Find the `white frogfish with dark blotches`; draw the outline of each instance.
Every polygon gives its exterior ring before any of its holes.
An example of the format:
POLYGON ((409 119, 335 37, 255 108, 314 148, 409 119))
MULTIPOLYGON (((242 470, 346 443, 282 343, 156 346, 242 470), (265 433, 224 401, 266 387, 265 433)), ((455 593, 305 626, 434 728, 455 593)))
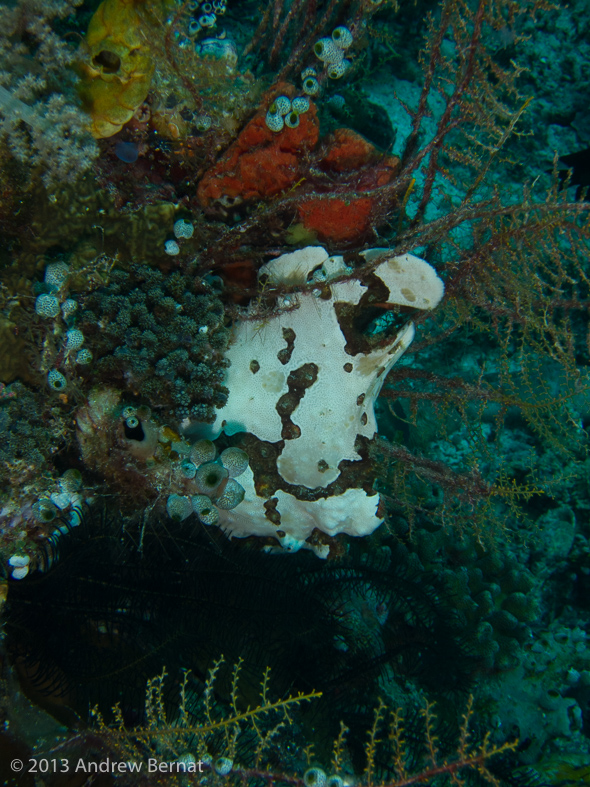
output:
POLYGON ((286 549, 311 548, 324 557, 329 549, 318 532, 332 536, 341 533, 357 536, 369 535, 382 521, 378 513, 379 495, 372 489, 373 477, 367 448, 377 429, 373 406, 388 372, 412 342, 415 330, 409 316, 395 335, 375 341, 357 329, 358 317, 374 303, 400 305, 400 312, 434 309, 444 294, 444 284, 429 264, 410 254, 389 258, 387 249, 374 249, 361 253, 368 265, 359 268, 359 280, 340 256, 330 256, 324 248, 315 246, 288 253, 264 265, 260 271, 270 286, 288 285, 291 291, 314 282, 318 286, 279 297, 279 314, 259 320, 245 320, 237 324, 227 356, 231 362, 225 383, 230 392, 225 406, 218 411, 212 436, 242 434, 242 446, 249 455, 249 467, 239 479, 246 495, 237 508, 219 511, 219 525, 231 536, 271 536, 286 549))

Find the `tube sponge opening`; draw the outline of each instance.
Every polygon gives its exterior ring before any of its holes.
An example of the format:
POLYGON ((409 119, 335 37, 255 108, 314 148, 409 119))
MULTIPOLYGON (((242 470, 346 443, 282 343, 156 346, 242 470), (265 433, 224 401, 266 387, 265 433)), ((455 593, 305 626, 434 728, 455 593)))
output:
POLYGON ((223 480, 228 478, 228 470, 216 462, 210 462, 200 466, 197 470, 195 477, 196 486, 200 492, 206 495, 211 495, 216 492, 223 480))

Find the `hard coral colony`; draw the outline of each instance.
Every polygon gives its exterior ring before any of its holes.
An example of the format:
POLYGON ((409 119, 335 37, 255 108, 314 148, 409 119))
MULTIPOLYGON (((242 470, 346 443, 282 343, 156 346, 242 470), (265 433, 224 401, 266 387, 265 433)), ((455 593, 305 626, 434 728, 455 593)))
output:
MULTIPOLYGON (((153 673, 144 707, 153 737, 123 738, 140 705, 114 683, 96 702, 119 692, 118 733, 100 721, 99 748, 123 759, 149 748, 179 760, 201 756, 215 785, 228 778, 244 784, 282 781, 260 766, 263 748, 277 739, 274 767, 304 771, 303 757, 290 753, 283 728, 312 727, 303 713, 293 725, 286 709, 276 728, 262 726, 257 704, 236 684, 244 649, 248 675, 263 670, 263 712, 282 710, 265 695, 269 663, 280 665, 285 696, 293 685, 307 697, 316 677, 339 712, 345 694, 361 717, 367 704, 358 683, 415 706, 425 695, 455 700, 471 691, 496 743, 467 744, 471 712, 446 708, 445 725, 462 739, 456 765, 438 745, 429 705, 405 738, 426 740, 432 766, 414 779, 423 782, 470 767, 494 785, 530 784, 509 759, 487 771, 490 754, 514 749, 504 731, 518 725, 529 742, 518 754, 518 766, 536 763, 546 742, 559 740, 556 750, 588 747, 589 658, 578 648, 566 687, 532 638, 546 586, 569 589, 546 617, 556 621, 564 608, 585 608, 590 532, 575 525, 590 505, 581 473, 587 472, 589 203, 569 193, 580 173, 565 173, 532 130, 573 117, 567 131, 552 124, 550 142, 564 155, 567 140, 589 140, 585 98, 551 111, 549 95, 533 110, 532 88, 546 90, 532 39, 562 40, 588 13, 538 0, 408 1, 385 0, 17 0, 5 6, 5 32, 0 31, 0 306, 0 558, 11 676, 0 695, 19 679, 53 714, 60 703, 78 717, 92 705, 92 680, 71 666, 71 642, 39 645, 23 623, 35 605, 35 582, 53 581, 58 602, 72 595, 72 630, 93 665, 105 654, 139 665, 138 647, 200 677, 181 679, 181 710, 171 719, 153 673), (239 661, 233 678, 222 671, 218 696, 245 725, 217 720, 212 687, 223 646, 239 661), (516 711, 521 703, 552 704, 542 731, 516 711), (208 630, 214 654, 186 634, 194 629, 203 641, 209 614, 230 622, 208 630), (266 604, 286 613, 281 625, 268 631, 266 604), (252 771, 235 762, 260 739, 252 771), (532 521, 547 549, 529 546, 532 521), (92 581, 77 583, 76 560, 92 581), (500 682, 498 692, 483 683, 483 675, 500 682), (186 625, 183 609, 202 616, 186 625), (169 575, 155 581, 160 559, 169 575), (95 545, 101 566, 87 562, 95 545)), ((399 715, 392 716, 385 765, 375 755, 384 710, 379 706, 368 746, 344 751, 344 723, 335 746, 331 779, 311 761, 297 787, 344 787, 363 766, 365 784, 409 784, 399 715)), ((318 715, 318 740, 336 735, 331 707, 318 715)), ((581 626, 566 638, 574 651, 581 626)), ((543 642, 563 636, 554 627, 543 642)))

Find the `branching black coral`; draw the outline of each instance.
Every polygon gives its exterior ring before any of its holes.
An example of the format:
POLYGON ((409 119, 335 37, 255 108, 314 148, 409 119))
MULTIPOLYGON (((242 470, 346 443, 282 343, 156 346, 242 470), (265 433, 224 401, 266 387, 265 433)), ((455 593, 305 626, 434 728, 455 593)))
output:
POLYGON ((555 169, 538 183, 509 190, 502 184, 522 146, 519 138, 534 97, 522 94, 523 72, 515 63, 503 66, 488 43, 494 32, 506 27, 513 31, 517 50, 523 16, 549 10, 549 3, 466 3, 450 0, 441 4, 440 18, 432 18, 422 59, 424 82, 417 104, 407 108, 413 127, 406 141, 398 181, 381 190, 382 208, 387 211, 387 194, 410 182, 397 223, 391 221, 390 248, 398 254, 419 250, 437 266, 445 282, 445 299, 435 314, 418 317, 421 332, 404 360, 391 371, 383 391, 410 437, 406 446, 377 447, 376 454, 388 456, 382 473, 401 510, 411 518, 429 511, 429 517, 492 530, 490 524, 522 516, 524 506, 535 494, 551 492, 559 474, 543 479, 535 465, 515 473, 501 447, 511 425, 527 431, 538 453, 556 452, 572 474, 584 460, 588 444, 574 401, 588 389, 580 369, 589 365, 588 330, 590 319, 590 291, 586 261, 590 247, 590 202, 574 200, 555 169), (426 444, 437 439, 436 451, 428 453, 426 444), (456 457, 451 470, 445 460, 445 454, 456 457), (448 441, 452 438, 463 447, 459 452, 448 441), (432 102, 439 102, 439 110, 433 118, 432 102))
POLYGON ((367 747, 367 766, 364 776, 368 787, 379 784, 385 787, 403 787, 414 784, 465 784, 465 778, 470 770, 482 778, 482 782, 499 787, 500 782, 489 768, 491 759, 516 748, 516 742, 507 742, 497 745, 492 744, 490 734, 486 733, 482 742, 474 743, 471 729, 473 702, 471 697, 462 718, 456 750, 452 756, 446 756, 441 752, 436 730, 436 718, 433 707, 428 701, 420 711, 424 725, 424 753, 422 766, 418 768, 407 768, 408 748, 405 738, 404 719, 399 710, 389 711, 382 702, 376 709, 373 726, 369 733, 367 747), (377 768, 376 760, 378 745, 383 742, 379 737, 384 731, 387 736, 385 740, 390 748, 390 760, 394 774, 392 779, 379 780, 376 776, 377 768))
POLYGON ((270 696, 270 669, 266 670, 261 683, 259 700, 251 707, 240 707, 240 672, 242 663, 238 662, 232 670, 229 708, 224 712, 214 698, 215 681, 224 659, 218 659, 209 672, 202 695, 196 698, 192 692, 188 674, 184 673, 180 683, 178 708, 170 715, 165 689, 166 671, 147 682, 145 704, 146 726, 129 729, 126 725, 120 707, 114 707, 115 725, 108 725, 98 709, 93 710, 99 735, 103 738, 108 748, 112 748, 119 757, 145 760, 155 756, 163 760, 177 760, 188 753, 201 762, 201 772, 212 770, 220 775, 224 767, 239 772, 242 778, 260 769, 280 732, 292 724, 292 712, 303 703, 321 696, 319 692, 299 693, 280 700, 272 700, 270 696), (234 760, 247 749, 251 768, 234 767, 234 760))
MULTIPOLYGON (((232 700, 228 710, 222 713, 213 699, 216 675, 222 660, 218 660, 210 672, 202 696, 198 699, 191 695, 189 677, 185 672, 178 688, 178 707, 170 714, 165 686, 166 672, 149 681, 146 690, 146 721, 136 728, 126 725, 119 705, 114 708, 114 722, 107 723, 100 712, 95 711, 92 730, 73 736, 44 756, 75 757, 79 748, 93 751, 86 768, 92 774, 94 757, 135 764, 130 773, 125 773, 120 783, 124 785, 175 785, 212 783, 222 785, 284 784, 305 787, 326 782, 326 773, 315 764, 304 771, 305 766, 315 762, 312 752, 313 742, 285 761, 285 739, 292 738, 292 728, 301 705, 320 696, 317 692, 289 696, 281 700, 271 700, 269 694, 269 670, 264 673, 259 699, 253 706, 241 709, 238 702, 239 662, 232 671, 232 700), (154 768, 154 763, 166 765, 158 771, 154 768), (146 771, 157 774, 146 779, 146 771)), ((493 743, 489 732, 476 741, 473 729, 473 703, 471 697, 463 714, 457 738, 451 751, 442 748, 439 738, 437 718, 432 704, 426 701, 419 712, 420 731, 408 730, 401 709, 391 710, 381 699, 375 709, 371 727, 366 732, 364 751, 366 763, 362 774, 352 775, 347 747, 347 728, 343 724, 333 745, 328 782, 336 785, 356 783, 360 787, 406 787, 413 784, 440 785, 490 785, 500 787, 501 781, 494 773, 494 763, 499 757, 515 750, 516 742, 493 743)))

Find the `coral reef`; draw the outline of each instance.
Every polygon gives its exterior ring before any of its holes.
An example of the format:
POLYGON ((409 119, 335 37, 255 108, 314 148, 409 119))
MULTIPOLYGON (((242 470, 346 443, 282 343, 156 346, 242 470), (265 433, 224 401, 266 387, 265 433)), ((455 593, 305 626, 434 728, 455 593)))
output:
MULTIPOLYGON (((0 782, 4 760, 52 751, 100 756, 164 755, 192 764, 202 755, 210 785, 280 782, 306 787, 451 781, 512 787, 588 778, 579 757, 590 752, 588 450, 589 211, 583 168, 587 146, 588 10, 582 0, 552 5, 547 0, 398 3, 386 0, 93 0, 15 0, 4 8, 0 52, 0 596, 1 621, 0 782), (280 697, 323 694, 315 709, 258 698, 259 679, 270 665, 280 697), (265 712, 283 709, 290 714, 267 728, 265 712), (219 664, 220 654, 240 665, 241 677, 219 664), (408 711, 387 716, 378 700, 408 711), (440 710, 436 728, 429 708, 434 699, 440 710), (118 702, 115 729, 106 717, 118 702)), ((163 774, 129 776, 130 784, 189 784, 196 778, 163 774)))
MULTIPOLYGON (((243 711, 236 700, 244 682, 242 661, 236 664, 231 672, 232 699, 230 708, 222 708, 215 695, 224 661, 220 658, 210 667, 202 693, 195 692, 192 676, 185 672, 178 688, 175 706, 170 702, 169 677, 165 670, 147 681, 145 692, 146 725, 134 728, 125 723, 120 703, 113 708, 113 723, 95 709, 95 730, 79 732, 57 745, 49 743, 42 753, 41 763, 58 754, 63 774, 70 771, 69 763, 77 762, 77 772, 91 775, 108 772, 104 765, 115 763, 117 782, 125 787, 140 784, 184 785, 190 780, 232 785, 261 781, 303 787, 317 787, 327 783, 339 785, 352 779, 348 735, 351 731, 343 725, 326 756, 331 768, 326 772, 308 750, 305 754, 293 751, 295 742, 300 737, 293 723, 294 715, 319 696, 316 692, 301 693, 276 700, 272 698, 272 674, 266 669, 253 704, 243 711), (143 771, 149 774, 147 782, 136 776, 143 771)), ((477 775, 477 783, 496 785, 498 772, 506 769, 506 762, 517 743, 491 744, 488 734, 481 739, 476 727, 473 703, 470 698, 465 707, 455 741, 440 741, 440 725, 434 706, 428 702, 421 703, 419 723, 412 720, 411 713, 391 709, 382 701, 378 702, 365 732, 364 754, 365 762, 360 784, 368 785, 392 775, 389 782, 393 787, 402 787, 409 780, 428 783, 439 775, 462 780, 477 775), (420 758, 418 740, 429 753, 429 758, 420 758)), ((51 724, 39 710, 33 712, 22 702, 6 717, 12 727, 19 727, 29 711, 39 726, 44 723, 49 736, 51 724)), ((27 749, 5 733, 3 745, 14 754, 27 757, 27 749)), ((11 684, 2 694, 12 700, 16 693, 11 684)), ((54 783, 61 787, 62 779, 54 783)))
POLYGON ((0 365, 2 378, 7 384, 18 378, 26 380, 30 380, 30 374, 29 365, 27 361, 27 348, 26 343, 23 337, 19 336, 16 324, 6 317, 2 316, 0 319, 0 365))
POLYGON ((79 470, 71 467, 60 473, 55 464, 55 456, 64 449, 68 418, 64 407, 55 406, 48 410, 42 406, 43 392, 34 393, 17 381, 0 393, 0 428, 3 438, 0 454, 0 554, 9 574, 16 579, 21 579, 42 565, 41 545, 54 534, 61 514, 75 525, 79 520, 75 511, 90 494, 89 489, 81 490, 82 482, 79 470))

